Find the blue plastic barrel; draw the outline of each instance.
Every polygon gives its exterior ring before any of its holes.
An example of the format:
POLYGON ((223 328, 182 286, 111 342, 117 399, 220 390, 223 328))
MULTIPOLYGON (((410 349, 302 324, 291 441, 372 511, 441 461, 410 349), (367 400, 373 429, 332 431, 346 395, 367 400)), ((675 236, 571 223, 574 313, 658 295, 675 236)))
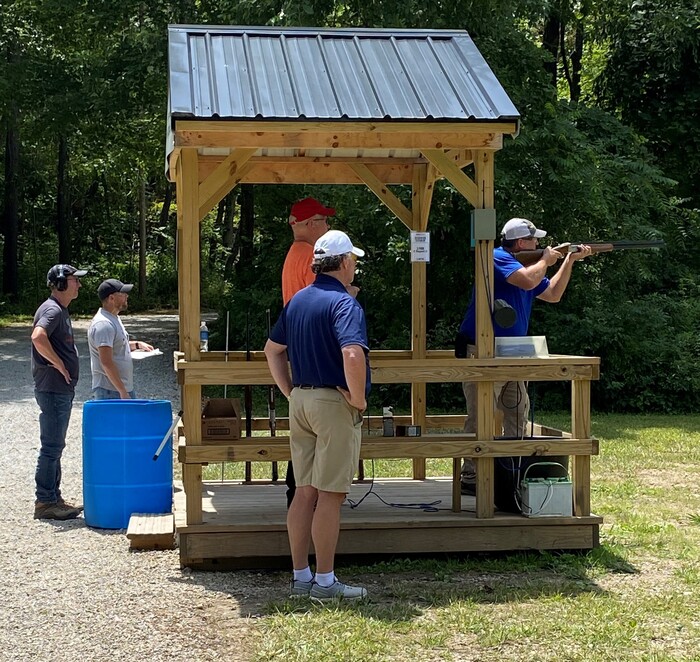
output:
POLYGON ((87 525, 99 528, 113 529, 126 528, 132 513, 170 513, 172 508, 173 471, 171 439, 166 445, 158 459, 153 461, 154 455, 172 423, 171 402, 162 400, 96 400, 85 402, 83 410, 83 487, 84 515, 87 525))

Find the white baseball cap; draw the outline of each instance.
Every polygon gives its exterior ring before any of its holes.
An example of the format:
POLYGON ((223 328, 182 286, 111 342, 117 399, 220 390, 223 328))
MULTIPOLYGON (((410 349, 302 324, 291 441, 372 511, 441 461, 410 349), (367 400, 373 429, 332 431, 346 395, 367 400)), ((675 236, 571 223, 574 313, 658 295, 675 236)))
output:
POLYGON ((546 231, 539 229, 529 220, 521 218, 511 218, 504 226, 501 233, 502 239, 509 240, 514 240, 522 238, 542 238, 546 236, 546 231))
POLYGON ((338 230, 329 230, 316 241, 314 247, 314 257, 319 258, 344 255, 348 253, 352 253, 358 257, 362 257, 366 254, 363 250, 354 246, 347 234, 338 230))

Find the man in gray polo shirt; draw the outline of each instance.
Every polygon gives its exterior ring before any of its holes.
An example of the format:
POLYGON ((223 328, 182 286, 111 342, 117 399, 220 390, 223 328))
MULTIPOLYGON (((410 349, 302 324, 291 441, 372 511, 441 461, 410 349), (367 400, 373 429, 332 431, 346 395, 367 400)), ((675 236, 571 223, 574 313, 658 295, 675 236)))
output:
POLYGON ((102 306, 92 320, 88 332, 88 342, 90 353, 93 395, 95 399, 135 399, 133 380, 133 363, 131 350, 153 351, 153 347, 146 342, 130 340, 119 315, 128 305, 128 295, 134 284, 126 284, 116 279, 108 279, 99 284, 98 293, 102 306))

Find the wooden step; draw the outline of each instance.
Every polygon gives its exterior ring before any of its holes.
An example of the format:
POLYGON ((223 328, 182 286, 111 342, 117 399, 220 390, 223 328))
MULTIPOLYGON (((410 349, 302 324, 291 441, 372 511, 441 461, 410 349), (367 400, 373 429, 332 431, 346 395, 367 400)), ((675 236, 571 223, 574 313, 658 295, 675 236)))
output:
POLYGON ((130 541, 130 550, 156 550, 173 549, 175 545, 175 530, 174 515, 170 513, 161 514, 145 513, 133 513, 130 518, 126 536, 130 541))

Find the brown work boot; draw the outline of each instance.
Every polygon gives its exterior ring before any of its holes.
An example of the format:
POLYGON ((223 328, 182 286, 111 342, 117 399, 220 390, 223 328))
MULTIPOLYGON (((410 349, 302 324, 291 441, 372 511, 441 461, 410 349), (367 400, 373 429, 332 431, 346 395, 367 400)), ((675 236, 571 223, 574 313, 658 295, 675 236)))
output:
POLYGON ((64 500, 61 498, 57 500, 57 504, 67 507, 67 508, 77 510, 78 512, 82 512, 84 510, 84 506, 81 504, 73 504, 64 500))
POLYGON ((35 504, 34 519, 67 520, 77 518, 80 512, 79 510, 67 506, 67 505, 56 503, 46 503, 38 502, 35 504))

